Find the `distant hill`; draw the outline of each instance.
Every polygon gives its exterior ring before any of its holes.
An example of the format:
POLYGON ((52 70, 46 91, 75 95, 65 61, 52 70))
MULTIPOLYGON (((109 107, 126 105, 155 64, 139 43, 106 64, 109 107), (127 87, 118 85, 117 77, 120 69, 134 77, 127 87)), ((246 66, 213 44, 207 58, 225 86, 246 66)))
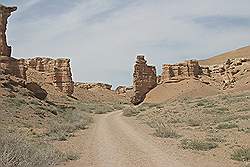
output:
POLYGON ((207 65, 220 64, 224 63, 227 59, 238 58, 250 58, 250 46, 248 46, 246 47, 240 48, 232 51, 221 54, 204 60, 201 60, 199 61, 200 65, 207 65))

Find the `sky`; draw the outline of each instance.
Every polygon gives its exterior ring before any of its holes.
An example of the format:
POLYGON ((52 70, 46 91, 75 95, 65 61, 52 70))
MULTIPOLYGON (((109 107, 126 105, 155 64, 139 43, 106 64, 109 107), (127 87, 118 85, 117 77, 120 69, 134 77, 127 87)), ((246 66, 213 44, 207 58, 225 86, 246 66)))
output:
POLYGON ((136 58, 136 54, 144 54, 149 64, 155 65, 159 75, 161 71, 162 64, 179 62, 188 59, 204 59, 231 50, 250 45, 250 0, 129 0, 0 0, 0 3, 11 6, 14 5, 19 9, 10 17, 8 27, 8 42, 13 48, 12 56, 18 58, 42 57, 61 58, 70 58, 74 81, 89 82, 102 82, 116 85, 132 85, 132 80, 133 67, 136 58))

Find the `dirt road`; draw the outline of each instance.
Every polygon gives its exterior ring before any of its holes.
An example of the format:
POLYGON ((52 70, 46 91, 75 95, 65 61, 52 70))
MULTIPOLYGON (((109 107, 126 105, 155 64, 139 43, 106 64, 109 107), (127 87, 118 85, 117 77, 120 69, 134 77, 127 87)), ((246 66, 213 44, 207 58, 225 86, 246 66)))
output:
POLYGON ((160 145, 153 141, 149 134, 140 131, 133 126, 123 117, 121 112, 115 112, 104 115, 101 115, 96 118, 95 123, 92 128, 90 128, 86 134, 79 138, 74 138, 78 141, 72 141, 74 149, 78 149, 81 153, 81 158, 77 161, 73 161, 63 166, 66 167, 182 167, 186 166, 175 157, 162 150, 160 145), (77 145, 74 143, 78 143, 77 145))

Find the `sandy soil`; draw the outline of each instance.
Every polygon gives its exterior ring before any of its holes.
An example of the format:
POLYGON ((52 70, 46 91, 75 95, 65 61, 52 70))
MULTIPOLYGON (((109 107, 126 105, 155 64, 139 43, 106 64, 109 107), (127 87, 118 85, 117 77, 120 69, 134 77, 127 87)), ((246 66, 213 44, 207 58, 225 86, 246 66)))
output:
POLYGON ((95 122, 88 130, 80 132, 76 137, 70 139, 69 141, 57 143, 57 146, 63 149, 76 151, 80 153, 80 159, 76 161, 72 161, 68 163, 64 164, 58 167, 167 167, 165 166, 174 167, 216 167, 235 167, 240 164, 236 163, 235 164, 215 158, 208 158, 201 155, 203 154, 193 153, 186 150, 178 149, 178 146, 175 140, 158 138, 152 135, 153 130, 144 124, 139 123, 139 121, 134 118, 129 118, 122 116, 122 112, 114 112, 108 114, 96 116, 95 122))
MULTIPOLYGON (((70 147, 81 152, 81 159, 77 161, 72 161, 72 162, 61 166, 68 167, 126 167, 163 167, 167 166, 178 167, 186 167, 185 163, 178 160, 176 156, 170 154, 162 149, 160 145, 145 131, 134 128, 133 123, 128 122, 127 118, 123 117, 121 112, 115 112, 99 116, 96 120, 96 124, 86 132, 88 134, 83 134, 76 137, 69 141, 67 149, 70 147)), ((60 144, 64 145, 63 143, 60 144)))

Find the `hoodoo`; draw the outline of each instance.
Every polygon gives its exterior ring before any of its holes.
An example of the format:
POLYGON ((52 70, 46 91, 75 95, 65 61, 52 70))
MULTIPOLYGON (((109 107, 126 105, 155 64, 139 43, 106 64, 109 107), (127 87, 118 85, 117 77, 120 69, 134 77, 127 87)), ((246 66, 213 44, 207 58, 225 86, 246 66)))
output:
POLYGON ((0 6, 0 56, 6 56, 10 57, 11 55, 11 46, 8 46, 7 43, 6 34, 8 18, 11 16, 11 13, 17 10, 17 7, 9 7, 3 6, 1 3, 0 6))
POLYGON ((151 90, 157 86, 157 82, 156 69, 154 66, 149 66, 148 67, 147 62, 144 58, 144 55, 137 55, 137 60, 135 65, 134 66, 133 83, 134 91, 134 95, 131 100, 132 103, 136 105, 141 103, 145 98, 147 93, 151 90))

